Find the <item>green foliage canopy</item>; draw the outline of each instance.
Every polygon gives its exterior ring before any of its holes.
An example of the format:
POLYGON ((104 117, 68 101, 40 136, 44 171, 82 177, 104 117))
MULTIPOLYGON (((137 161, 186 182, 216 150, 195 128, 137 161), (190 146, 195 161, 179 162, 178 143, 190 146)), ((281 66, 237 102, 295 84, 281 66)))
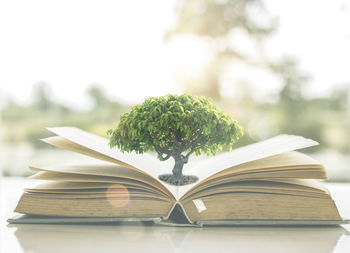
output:
POLYGON ((242 127, 228 115, 220 111, 206 98, 188 95, 168 95, 160 97, 154 97, 146 99, 144 103, 133 107, 131 111, 121 116, 119 124, 116 129, 109 129, 107 134, 111 135, 109 143, 111 147, 118 147, 121 151, 134 152, 141 154, 148 151, 157 151, 159 159, 163 161, 172 156, 175 160, 182 156, 188 160, 189 155, 193 153, 197 155, 204 153, 214 155, 224 147, 232 148, 233 144, 243 135, 242 127), (185 156, 181 153, 188 151, 185 156))

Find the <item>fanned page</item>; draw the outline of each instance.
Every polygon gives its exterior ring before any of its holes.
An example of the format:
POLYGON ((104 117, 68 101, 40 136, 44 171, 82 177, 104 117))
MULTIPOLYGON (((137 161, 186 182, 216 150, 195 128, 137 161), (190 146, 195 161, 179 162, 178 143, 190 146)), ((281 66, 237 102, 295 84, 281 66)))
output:
POLYGON ((56 127, 47 129, 58 136, 49 137, 41 140, 53 146, 79 153, 102 160, 115 163, 143 173, 154 179, 154 180, 163 187, 160 188, 166 188, 172 196, 171 197, 176 199, 176 186, 169 185, 158 179, 158 175, 166 173, 167 165, 163 162, 159 161, 156 157, 146 153, 147 154, 138 155, 134 152, 130 153, 123 153, 116 149, 111 149, 108 144, 108 140, 104 138, 74 127, 56 127))
POLYGON ((284 153, 308 147, 314 146, 319 144, 318 142, 300 136, 288 135, 280 135, 275 137, 239 148, 233 150, 199 162, 196 166, 188 168, 185 173, 189 175, 196 175, 199 179, 195 185, 190 185, 179 188, 176 196, 180 198, 188 192, 191 188, 195 187, 204 180, 221 171, 243 164, 265 158, 284 153))
MULTIPOLYGON (((280 135, 264 141, 233 150, 199 162, 196 166, 184 168, 184 174, 191 175, 195 175, 200 179, 194 184, 183 186, 173 186, 165 183, 158 179, 158 175, 170 172, 172 168, 168 168, 165 163, 160 162, 157 158, 148 154, 138 155, 134 153, 122 153, 116 149, 110 149, 108 145, 108 140, 104 138, 73 127, 56 127, 54 128, 48 128, 48 130, 78 146, 70 150, 104 160, 112 159, 112 161, 121 165, 129 165, 128 167, 142 172, 147 175, 152 177, 169 190, 174 195, 175 199, 180 199, 187 191, 196 186, 209 177, 223 170, 242 164, 283 153, 308 147, 319 144, 315 141, 298 136, 288 135, 280 135)), ((49 141, 46 142, 55 145, 49 141)), ((62 148, 68 148, 61 145, 62 148)))
POLYGON ((161 164, 159 160, 155 157, 148 154, 138 155, 134 152, 130 153, 123 153, 116 149, 111 149, 108 144, 108 140, 107 139, 82 130, 74 127, 55 127, 53 128, 46 128, 50 131, 72 142, 96 152, 101 155, 109 157, 113 159, 121 165, 128 165, 135 169, 140 170, 145 173, 153 177, 158 177, 161 164))
POLYGON ((141 187, 147 190, 152 190, 158 193, 162 193, 172 200, 172 195, 169 190, 153 178, 135 170, 109 163, 98 161, 94 163, 81 165, 55 166, 40 168, 31 165, 29 169, 40 172, 30 177, 30 178, 45 180, 65 182, 77 182, 100 183, 120 184, 135 187, 141 187))

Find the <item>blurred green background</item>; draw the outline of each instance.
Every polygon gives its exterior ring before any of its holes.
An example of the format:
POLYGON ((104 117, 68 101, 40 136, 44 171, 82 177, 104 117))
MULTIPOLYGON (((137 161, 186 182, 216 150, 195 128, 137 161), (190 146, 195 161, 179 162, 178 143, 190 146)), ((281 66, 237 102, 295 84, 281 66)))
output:
MULTIPOLYGON (((185 92, 210 97, 220 109, 232 115, 245 129, 245 135, 236 147, 259 141, 281 133, 301 135, 319 141, 321 145, 304 151, 325 164, 331 181, 350 181, 350 72, 348 80, 336 85, 328 83, 327 93, 320 95, 310 95, 310 85, 314 77, 302 65, 302 60, 296 55, 279 55, 272 57, 266 52, 265 43, 275 36, 281 36, 279 22, 283 22, 283 15, 278 15, 278 7, 272 15, 266 8, 270 1, 246 0, 186 0, 171 6, 173 20, 161 35, 163 45, 172 45, 173 41, 184 39, 182 48, 204 46, 206 54, 210 55, 200 67, 188 74, 186 68, 178 68, 176 73, 172 76, 175 84, 167 90, 162 83, 155 89, 155 96, 174 92, 181 93, 185 92), (253 75, 262 71, 270 77, 265 79, 253 75), (193 41, 200 41, 199 44, 187 43, 189 37, 193 41), (244 69, 239 78, 235 78, 235 73, 239 72, 244 69), (239 38, 243 37, 249 38, 249 43, 239 38), (274 80, 274 85, 269 85, 269 80, 274 80), (266 87, 267 92, 258 93, 266 87), (236 33, 245 35, 236 37, 236 33), (245 46, 250 43, 251 48, 245 46), (256 86, 260 87, 257 93, 256 86)), ((30 162, 52 164, 53 159, 66 160, 70 155, 62 151, 57 150, 41 142, 40 139, 51 135, 44 127, 55 126, 75 126, 100 135, 105 136, 106 130, 117 125, 120 115, 129 110, 136 102, 125 97, 110 96, 112 87, 105 87, 103 81, 88 83, 80 90, 89 105, 83 108, 66 103, 55 95, 56 86, 44 81, 38 81, 31 85, 30 99, 24 103, 10 94, 2 95, 1 124, 1 135, 2 145, 0 165, 4 176, 25 176, 31 174, 26 165, 30 162)), ((340 12, 345 11, 347 6, 341 2, 336 5, 340 12)), ((318 61, 327 61, 320 53, 318 61)), ((128 83, 114 87, 121 90, 128 83)), ((67 96, 72 96, 69 91, 69 87, 65 87, 67 96)), ((337 69, 337 61, 329 64, 337 69)), ((149 95, 140 95, 140 102, 149 95)), ((149 85, 143 82, 139 87, 149 85)), ((302 39, 309 40, 300 36, 296 41, 302 39)), ((183 61, 190 60, 184 56, 183 61)))

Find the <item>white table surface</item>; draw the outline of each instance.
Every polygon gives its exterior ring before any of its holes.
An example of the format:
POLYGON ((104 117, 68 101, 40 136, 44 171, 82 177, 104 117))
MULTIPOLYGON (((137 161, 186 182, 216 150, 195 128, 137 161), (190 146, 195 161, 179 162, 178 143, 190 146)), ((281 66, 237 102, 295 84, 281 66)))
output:
MULTIPOLYGON (((157 226, 145 226, 141 224, 103 225, 74 225, 16 224, 10 225, 5 220, 13 215, 13 210, 24 188, 32 184, 32 181, 18 178, 3 178, 1 182, 1 218, 0 222, 1 234, 0 247, 1 253, 7 253, 28 252, 32 253, 41 252, 58 253, 75 252, 100 252, 202 252, 281 252, 285 253, 292 252, 350 252, 350 225, 330 227, 217 227, 195 228, 180 228, 157 226)), ((342 214, 350 216, 350 184, 327 184, 342 214)))

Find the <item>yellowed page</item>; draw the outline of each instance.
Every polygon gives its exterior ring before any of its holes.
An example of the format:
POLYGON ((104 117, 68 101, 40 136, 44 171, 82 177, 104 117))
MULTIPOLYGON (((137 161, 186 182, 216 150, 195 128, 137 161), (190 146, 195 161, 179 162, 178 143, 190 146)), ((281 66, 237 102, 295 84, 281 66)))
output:
POLYGON ((88 182, 46 182, 38 185, 33 188, 33 190, 44 190, 42 191, 49 190, 58 190, 77 189, 81 190, 84 189, 102 189, 100 188, 106 189, 109 187, 115 185, 112 183, 100 183, 94 182, 96 183, 88 182))
POLYGON ((329 194, 327 189, 319 182, 313 179, 285 179, 273 178, 269 179, 259 179, 244 181, 237 181, 229 182, 212 187, 203 188, 192 192, 188 192, 181 200, 190 199, 195 199, 201 197, 219 193, 240 192, 240 191, 253 192, 257 192, 262 193, 265 188, 270 190, 273 194, 272 189, 276 189, 276 193, 292 194, 292 190, 301 190, 307 193, 316 193, 329 194))
POLYGON ((116 177, 127 178, 147 183, 148 184, 154 184, 154 180, 146 175, 137 171, 121 166, 109 163, 101 162, 94 162, 96 163, 84 164, 77 164, 57 166, 43 167, 29 166, 31 170, 40 171, 46 171, 60 173, 66 173, 87 175, 116 177))
POLYGON ((58 194, 53 193, 47 194, 46 192, 44 193, 24 193, 27 194, 32 194, 32 196, 38 198, 42 198, 44 199, 49 197, 51 199, 84 199, 88 200, 95 199, 106 199, 118 198, 118 200, 129 200, 130 198, 130 194, 132 194, 132 199, 156 199, 165 201, 169 201, 169 199, 161 195, 157 195, 153 193, 151 194, 146 192, 142 192, 132 191, 125 194, 120 194, 116 193, 110 194, 106 193, 100 194, 62 194, 58 193, 58 194))
POLYGON ((39 196, 54 197, 56 193, 62 197, 60 198, 73 198, 77 195, 83 195, 88 198, 96 195, 96 193, 86 192, 86 190, 103 190, 105 191, 98 194, 105 198, 108 195, 124 195, 128 196, 131 195, 134 197, 154 197, 161 198, 165 200, 169 200, 169 196, 165 196, 159 192, 154 192, 129 186, 123 186, 120 191, 119 188, 115 188, 116 184, 110 183, 84 182, 64 182, 47 182, 40 184, 33 188, 29 188, 25 189, 26 192, 34 194, 34 196, 39 196), (69 195, 65 192, 63 194, 58 191, 70 191, 69 195), (75 193, 71 194, 72 190, 76 191, 75 193))
POLYGON ((328 197, 328 191, 314 180, 312 179, 301 180, 297 179, 290 180, 260 180, 248 181, 234 182, 217 186, 218 187, 204 189, 191 195, 184 198, 183 200, 190 199, 195 199, 217 194, 237 193, 241 192, 264 193, 285 194, 292 195, 300 195, 318 197, 328 197))
POLYGON ((190 175, 192 174, 198 176, 199 179, 195 185, 190 185, 179 188, 176 196, 180 198, 193 188, 200 184, 208 178, 226 169, 250 162, 284 153, 312 146, 319 145, 316 141, 299 136, 289 135, 280 135, 275 137, 230 151, 205 160, 199 163, 195 166, 186 170, 186 174, 190 175))
POLYGON ((149 217, 161 217, 166 216, 173 205, 173 202, 160 199, 130 199, 127 201, 118 201, 116 202, 114 198, 107 198, 103 199, 99 198, 87 199, 86 198, 80 199, 65 199, 36 197, 35 194, 26 194, 25 192, 22 196, 14 212, 37 215, 59 216, 80 217, 145 217, 145 213, 149 217))
POLYGON ((318 180, 308 179, 275 179, 271 181, 284 183, 291 184, 300 185, 306 187, 307 187, 311 190, 317 190, 323 192, 327 192, 325 193, 329 194, 329 192, 327 188, 320 182, 318 180))
POLYGON ((117 177, 129 179, 139 181, 156 188, 163 192, 169 196, 169 198, 172 198, 172 194, 168 191, 166 187, 165 187, 153 178, 135 170, 121 166, 109 163, 103 162, 101 161, 94 164, 82 164, 62 166, 54 166, 42 168, 37 167, 33 166, 30 166, 30 169, 37 171, 41 171, 61 173, 68 173, 75 174, 83 176, 84 175, 96 176, 111 177, 117 177))
POLYGON ((186 195, 191 192, 200 189, 222 183, 222 178, 226 182, 230 180, 235 181, 245 179, 245 178, 250 179, 258 177, 267 177, 271 176, 271 180, 277 177, 290 177, 291 173, 301 177, 306 179, 305 175, 309 174, 308 178, 321 179, 326 179, 326 173, 323 167, 320 163, 308 156, 299 152, 292 151, 249 162, 238 165, 221 171, 201 181, 202 182, 189 190, 186 195), (319 176, 315 178, 315 171, 319 176))
MULTIPOLYGON (((55 181, 78 182, 89 182, 112 183, 118 183, 123 184, 138 185, 144 187, 153 188, 158 190, 158 188, 154 187, 154 186, 144 182, 137 180, 129 178, 115 177, 107 176, 91 175, 72 173, 59 172, 44 170, 40 170, 40 171, 33 175, 28 178, 32 179, 36 179, 50 181, 55 181)), ((39 170, 35 169, 33 170, 37 171, 39 170)))
POLYGON ((126 178, 103 176, 88 175, 68 173, 61 173, 45 171, 40 171, 33 175, 28 178, 50 181, 67 182, 84 182, 111 183, 133 188, 138 189, 150 191, 161 194, 169 198, 169 194, 168 191, 164 192, 160 189, 148 184, 138 181, 126 178))
POLYGON ((58 135, 56 136, 43 139, 43 141, 55 146, 75 152, 90 156, 99 159, 119 164, 141 172, 151 177, 170 193, 169 196, 172 195, 172 198, 176 198, 177 191, 177 187, 165 183, 157 178, 159 175, 172 172, 169 165, 173 161, 161 162, 155 157, 149 154, 145 154, 139 155, 134 152, 130 153, 123 153, 116 149, 111 149, 108 144, 108 140, 104 138, 73 127, 56 127, 54 128, 48 128, 48 130, 58 135))
POLYGON ((292 152, 288 152, 264 158, 246 163, 235 166, 219 172, 214 175, 221 176, 231 174, 235 174, 245 172, 253 172, 263 170, 265 171, 269 169, 276 169, 280 168, 289 169, 293 170, 295 167, 310 168, 318 168, 323 171, 325 171, 323 167, 320 163, 309 156, 299 152, 294 151, 292 152))

